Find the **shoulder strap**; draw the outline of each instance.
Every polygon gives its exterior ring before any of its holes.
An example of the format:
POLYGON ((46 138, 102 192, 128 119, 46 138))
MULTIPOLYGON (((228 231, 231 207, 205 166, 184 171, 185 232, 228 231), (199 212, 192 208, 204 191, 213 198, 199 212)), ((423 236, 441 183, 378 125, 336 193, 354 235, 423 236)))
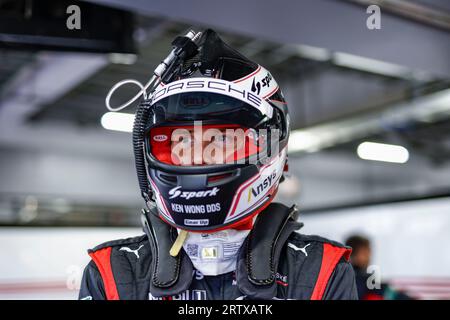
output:
POLYGON ((111 247, 106 247, 95 251, 88 252, 90 256, 96 265, 101 275, 103 282, 105 290, 106 298, 108 300, 119 300, 119 296, 116 285, 112 270, 111 263, 111 247))
POLYGON ((352 250, 348 248, 344 247, 338 247, 333 245, 329 243, 323 243, 323 253, 321 267, 319 273, 313 292, 311 296, 311 300, 321 300, 325 292, 327 285, 336 266, 343 256, 348 262, 352 250))

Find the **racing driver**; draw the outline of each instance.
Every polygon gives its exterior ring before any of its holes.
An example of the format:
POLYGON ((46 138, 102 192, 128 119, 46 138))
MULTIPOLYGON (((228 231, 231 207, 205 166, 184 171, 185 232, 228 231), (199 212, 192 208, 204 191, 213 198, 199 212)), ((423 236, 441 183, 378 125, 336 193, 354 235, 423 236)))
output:
POLYGON ((298 221, 297 207, 272 202, 287 168, 287 148, 290 127, 287 103, 279 86, 270 72, 231 48, 211 29, 193 36, 181 36, 174 39, 172 53, 155 72, 158 82, 151 94, 143 98, 137 109, 133 131, 133 142, 138 180, 146 205, 141 216, 145 234, 137 237, 106 242, 88 251, 91 259, 84 272, 79 298, 87 300, 148 299, 166 300, 241 299, 358 299, 354 273, 349 261, 351 248, 318 236, 301 234, 297 231, 304 225, 298 221))

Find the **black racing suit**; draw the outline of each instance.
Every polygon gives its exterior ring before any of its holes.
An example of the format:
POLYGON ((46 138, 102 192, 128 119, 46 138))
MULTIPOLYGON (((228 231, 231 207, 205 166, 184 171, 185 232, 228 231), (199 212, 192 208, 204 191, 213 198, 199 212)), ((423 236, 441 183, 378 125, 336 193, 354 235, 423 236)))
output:
MULTIPOLYGON (((108 242, 89 251, 93 260, 85 267, 79 295, 79 299, 91 300, 112 299, 159 299, 200 300, 207 299, 226 300, 243 299, 247 298, 239 291, 235 278, 235 272, 214 276, 204 276, 198 271, 194 271, 192 282, 188 290, 178 295, 159 298, 153 297, 149 291, 149 287, 151 276, 151 250, 147 235, 138 237, 108 242)), ((274 299, 358 299, 354 271, 348 260, 351 249, 345 247, 338 243, 316 236, 308 236, 295 232, 290 235, 288 240, 283 247, 276 276, 277 288, 277 293, 274 299)))

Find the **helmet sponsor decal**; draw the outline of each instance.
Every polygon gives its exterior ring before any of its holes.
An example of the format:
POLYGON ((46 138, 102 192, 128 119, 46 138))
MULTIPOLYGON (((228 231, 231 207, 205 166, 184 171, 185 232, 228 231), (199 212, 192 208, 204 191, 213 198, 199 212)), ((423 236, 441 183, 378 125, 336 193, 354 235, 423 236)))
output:
POLYGON ((218 203, 205 204, 197 205, 191 205, 183 204, 171 203, 171 207, 172 211, 176 213, 197 214, 213 213, 220 212, 221 205, 218 203))
POLYGON ((278 156, 269 164, 262 167, 260 173, 251 178, 238 189, 233 199, 231 207, 225 220, 226 223, 242 218, 243 216, 262 205, 268 198, 270 190, 279 183, 279 181, 283 172, 284 165, 286 158, 286 148, 284 148, 278 156))
POLYGON ((181 191, 181 186, 179 186, 172 188, 168 193, 170 197, 169 198, 169 199, 173 199, 179 197, 188 200, 192 198, 202 198, 207 197, 216 196, 220 189, 216 187, 212 189, 208 190, 194 191, 181 191))
POLYGON ((209 225, 209 219, 184 219, 184 224, 187 226, 205 226, 209 225))
MULTIPOLYGON (((155 103, 164 98, 177 94, 189 92, 209 92, 229 96, 244 102, 260 111, 264 115, 271 118, 273 114, 273 109, 271 105, 261 97, 247 89, 249 86, 243 83, 235 83, 220 79, 196 78, 189 78, 172 82, 168 85, 160 88, 152 95, 152 103, 155 103)), ((189 105, 189 100, 185 102, 189 105)))
POLYGON ((260 95, 261 91, 261 88, 269 87, 270 85, 271 80, 273 80, 273 79, 272 75, 268 72, 267 72, 266 76, 260 80, 256 80, 256 76, 254 77, 253 78, 251 89, 251 91, 257 93, 255 94, 260 95))
POLYGON ((257 70, 252 74, 234 82, 238 82, 246 88, 249 88, 251 92, 262 98, 263 100, 270 97, 272 95, 279 89, 279 87, 276 81, 268 70, 261 66, 259 66, 257 70))
POLYGON ((163 134, 159 134, 161 135, 157 135, 153 137, 153 140, 157 142, 163 142, 167 140, 168 138, 168 136, 163 134))
POLYGON ((248 195, 248 202, 250 202, 252 198, 252 196, 257 197, 265 191, 269 189, 274 183, 276 179, 276 175, 277 175, 276 171, 274 171, 258 184, 253 187, 249 188, 248 195))

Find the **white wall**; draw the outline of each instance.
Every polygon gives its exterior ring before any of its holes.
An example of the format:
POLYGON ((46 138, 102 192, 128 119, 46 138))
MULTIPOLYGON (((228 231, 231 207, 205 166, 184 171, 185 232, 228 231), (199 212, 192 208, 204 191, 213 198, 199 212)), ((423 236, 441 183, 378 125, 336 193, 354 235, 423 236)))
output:
POLYGON ((90 154, 84 154, 74 151, 57 152, 38 150, 28 150, 4 148, 0 149, 0 193, 11 194, 28 194, 61 197, 71 200, 136 206, 141 204, 141 200, 131 147, 131 137, 130 140, 130 153, 121 158, 90 154))
POLYGON ((320 208, 358 202, 396 197, 414 196, 431 192, 442 191, 443 189, 450 190, 450 164, 434 166, 421 155, 411 151, 410 158, 406 164, 400 164, 361 160, 356 153, 346 152, 325 151, 297 157, 291 156, 289 160, 289 172, 298 179, 300 187, 296 197, 289 199, 280 194, 280 198, 285 202, 296 202, 303 208, 320 208))
POLYGON ((83 269, 90 259, 87 253, 88 249, 106 241, 140 235, 142 232, 140 228, 60 228, 2 227, 0 231, 0 251, 1 255, 0 272, 0 299, 77 299, 78 291, 83 269))
POLYGON ((371 238, 373 249, 373 259, 372 264, 378 265, 384 279, 403 277, 435 277, 450 278, 450 198, 433 199, 380 205, 319 213, 314 213, 299 217, 305 224, 302 233, 317 234, 342 242, 350 235, 354 233, 361 233, 371 238))

